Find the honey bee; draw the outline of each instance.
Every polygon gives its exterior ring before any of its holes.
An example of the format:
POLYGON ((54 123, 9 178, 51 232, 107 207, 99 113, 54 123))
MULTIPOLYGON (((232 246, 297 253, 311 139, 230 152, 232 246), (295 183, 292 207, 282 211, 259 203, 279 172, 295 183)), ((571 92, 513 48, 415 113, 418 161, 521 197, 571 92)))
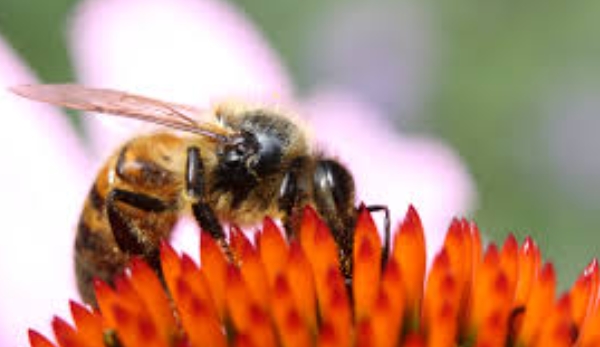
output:
MULTIPOLYGON (((57 85, 24 85, 13 87, 12 92, 27 98, 68 108, 136 119, 164 126, 159 130, 135 137, 126 142, 110 156, 100 170, 87 196, 78 224, 75 245, 75 267, 78 289, 84 301, 96 305, 92 281, 97 278, 109 283, 122 271, 132 256, 142 256, 160 275, 159 248, 161 240, 169 238, 176 222, 184 213, 190 213, 201 228, 214 238, 230 260, 234 259, 221 223, 225 221, 242 226, 261 222, 265 216, 280 218, 290 239, 296 236, 303 208, 311 204, 330 229, 339 249, 342 271, 347 279, 351 277, 353 232, 358 210, 355 204, 355 184, 352 174, 337 160, 312 149, 304 132, 291 118, 272 108, 231 103, 220 104, 209 111, 113 90, 89 88, 71 84, 57 85)), ((370 211, 384 210, 386 231, 384 253, 389 249, 389 213, 386 206, 367 206, 370 211)))

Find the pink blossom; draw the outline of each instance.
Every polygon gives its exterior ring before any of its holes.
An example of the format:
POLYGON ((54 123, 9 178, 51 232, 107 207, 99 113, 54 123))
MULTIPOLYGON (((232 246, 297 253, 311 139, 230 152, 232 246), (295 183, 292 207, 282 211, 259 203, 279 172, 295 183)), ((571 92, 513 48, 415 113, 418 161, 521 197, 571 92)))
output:
MULTIPOLYGON (((440 240, 451 215, 465 213, 473 202, 474 189, 468 174, 457 155, 439 140, 422 137, 399 137, 375 108, 349 92, 337 90, 318 91, 305 102, 294 97, 293 85, 279 57, 243 14, 228 4, 214 0, 87 0, 73 14, 70 32, 72 50, 80 83, 131 91, 171 101, 203 106, 226 95, 242 96, 277 104, 298 103, 301 113, 306 113, 319 142, 355 172, 360 198, 369 203, 389 204, 395 221, 402 216, 408 202, 414 203, 422 214, 426 229, 438 234, 426 236, 428 240, 440 240)), ((92 117, 84 117, 94 151, 90 154, 56 109, 18 98, 5 90, 10 85, 34 82, 34 78, 4 43, 0 41, 0 105, 3 123, 0 127, 0 153, 3 165, 0 175, 2 223, 0 251, 0 345, 26 345, 26 331, 29 326, 47 335, 52 315, 67 316, 67 298, 77 299, 72 268, 72 247, 77 217, 94 172, 108 153, 140 125, 119 121, 100 121, 92 117)))

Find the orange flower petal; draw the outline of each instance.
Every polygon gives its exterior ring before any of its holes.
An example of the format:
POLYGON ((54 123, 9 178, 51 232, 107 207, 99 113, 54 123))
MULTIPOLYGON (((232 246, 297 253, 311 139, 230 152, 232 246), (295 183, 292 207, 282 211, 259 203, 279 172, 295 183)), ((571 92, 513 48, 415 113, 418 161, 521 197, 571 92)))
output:
POLYGON ((156 276, 153 270, 144 262, 140 259, 134 259, 131 264, 131 273, 130 282, 133 288, 141 300, 142 304, 147 308, 149 315, 155 326, 159 327, 159 333, 162 339, 165 343, 169 343, 177 332, 177 326, 170 306, 169 299, 166 294, 165 289, 156 276))
POLYGON ((585 321, 591 311, 595 309, 598 298, 600 282, 600 276, 598 262, 595 258, 586 268, 574 284, 570 291, 570 297, 572 305, 571 315, 577 327, 584 329, 585 321))
POLYGON ((552 309, 550 314, 539 324, 542 326, 539 336, 534 346, 545 347, 564 347, 571 346, 574 341, 573 329, 574 327, 572 320, 570 319, 571 305, 570 296, 564 295, 552 309))
POLYGON ((269 284, 273 285, 278 274, 282 272, 285 266, 286 262, 282 260, 287 259, 289 250, 287 243, 284 239, 281 231, 270 218, 264 218, 262 231, 257 235, 257 245, 260 256, 263 263, 269 280, 269 284))
POLYGON ((405 301, 403 281, 399 266, 395 259, 390 259, 385 268, 382 278, 382 283, 374 306, 370 317, 377 346, 396 346, 401 337, 405 309, 405 301))
POLYGON ((93 347, 105 347, 102 342, 104 337, 103 324, 101 315, 96 312, 91 312, 81 305, 71 301, 70 306, 72 316, 79 335, 82 336, 82 340, 87 341, 88 346, 93 347))
POLYGON ((414 207, 410 206, 404 220, 394 238, 392 256, 399 265, 404 281, 404 291, 406 298, 407 305, 406 309, 409 316, 409 323, 413 330, 418 326, 425 274, 426 258, 426 253, 424 233, 421 221, 414 207))
MULTIPOLYGON (((242 276, 251 296, 256 303, 265 309, 268 307, 270 292, 270 287, 265 268, 258 253, 250 243, 247 243, 241 257, 242 266, 240 266, 242 276)), ((278 261, 283 262, 283 258, 278 261)))
POLYGON ((281 274, 276 278, 270 305, 281 341, 283 346, 307 346, 311 345, 311 338, 307 323, 302 317, 292 294, 291 286, 286 277, 281 274))
POLYGON ((500 252, 500 261, 499 266, 503 274, 506 275, 508 291, 511 295, 510 300, 507 304, 512 303, 516 289, 519 276, 519 260, 518 256, 519 248, 518 243, 513 234, 509 234, 500 252))
POLYGON ((524 313, 522 325, 517 337, 517 341, 526 345, 532 345, 536 340, 540 330, 540 323, 546 319, 551 310, 555 295, 556 279, 555 272, 552 264, 548 263, 543 268, 540 273, 539 278, 532 284, 530 296, 526 304, 526 309, 524 313))
POLYGON ((216 307, 220 317, 224 317, 226 297, 226 284, 228 263, 221 249, 210 235, 205 232, 201 232, 200 249, 200 262, 205 275, 216 307))
POLYGON ((423 328, 427 337, 427 345, 432 347, 437 346, 447 346, 457 339, 457 328, 460 293, 453 271, 447 250, 443 249, 435 259, 428 277, 427 282, 423 305, 423 328))
POLYGON ((382 256, 381 241, 375 225, 370 215, 366 209, 362 208, 359 214, 354 239, 353 270, 353 277, 352 286, 355 311, 355 320, 358 321, 368 316, 378 294, 380 281, 382 256))
POLYGON ((182 326, 187 333, 187 337, 192 345, 226 346, 226 339, 221 324, 221 320, 205 277, 204 272, 200 271, 189 257, 183 257, 180 263, 181 267, 180 271, 181 275, 176 279, 175 286, 170 289, 174 299, 176 308, 180 318, 182 326), (204 322, 199 325, 198 322, 204 322))
MULTIPOLYGON (((305 210, 297 240, 287 243, 278 227, 270 219, 264 220, 263 231, 256 234, 256 247, 234 226, 231 233, 231 247, 236 258, 231 264, 218 244, 204 232, 201 237, 201 268, 186 254, 180 256, 167 244, 161 245, 162 272, 168 293, 154 271, 140 259, 134 259, 124 274, 114 278, 114 288, 102 282, 95 282, 99 310, 90 310, 80 304, 70 303, 75 328, 55 317, 52 325, 60 347, 100 347, 119 345, 131 347, 176 346, 333 346, 422 346, 439 347, 463 345, 488 347, 523 346, 600 346, 600 272, 596 261, 592 262, 567 294, 555 301, 556 276, 550 263, 540 270, 541 256, 535 243, 528 238, 520 248, 511 234, 500 249, 491 243, 483 256, 480 232, 476 225, 463 219, 452 222, 441 252, 435 258, 425 283, 425 242, 419 217, 411 206, 394 239, 391 257, 383 264, 380 238, 369 213, 362 207, 357 218, 352 257, 344 260, 344 269, 352 269, 351 277, 340 269, 339 250, 328 228, 310 207, 305 210)), ((30 344, 35 347, 55 346, 35 331, 29 330, 30 344)))
POLYGON ((289 283, 293 284, 291 287, 291 291, 294 301, 297 303, 297 307, 301 316, 311 330, 316 332, 317 326, 317 301, 315 281, 311 266, 300 245, 296 242, 292 242, 290 246, 290 251, 284 274, 287 278, 289 283))
POLYGON ((471 316, 471 326, 477 333, 477 343, 484 343, 491 346, 503 346, 509 329, 509 318, 512 310, 511 305, 514 296, 514 292, 510 287, 510 283, 505 271, 501 268, 500 255, 495 245, 491 244, 488 248, 483 260, 478 267, 476 271, 475 286, 473 290, 473 302, 471 316))
POLYGON ((460 303, 465 304, 469 294, 471 285, 473 266, 473 253, 472 239, 468 227, 468 223, 464 220, 454 219, 450 226, 443 246, 448 258, 452 271, 456 285, 457 291, 460 297, 460 303))
POLYGON ((522 306, 528 301, 531 289, 539 274, 541 259, 539 248, 531 238, 527 236, 519 252, 519 278, 517 285, 515 303, 516 306, 522 306))

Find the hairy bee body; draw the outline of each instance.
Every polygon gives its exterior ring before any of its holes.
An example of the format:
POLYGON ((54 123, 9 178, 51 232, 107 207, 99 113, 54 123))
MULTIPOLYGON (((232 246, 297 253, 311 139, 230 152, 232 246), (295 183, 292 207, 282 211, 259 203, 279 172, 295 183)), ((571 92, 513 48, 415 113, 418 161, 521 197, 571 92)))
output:
POLYGON ((121 271, 131 256, 119 247, 113 235, 113 231, 107 216, 107 202, 110 192, 116 188, 142 193, 159 198, 171 205, 169 210, 156 213, 143 211, 122 203, 121 207, 131 221, 135 222, 140 230, 145 230, 145 236, 157 245, 162 238, 168 238, 173 227, 184 204, 184 198, 182 197, 184 157, 186 141, 169 133, 159 133, 135 138, 120 148, 108 159, 100 170, 89 192, 78 224, 75 245, 75 263, 78 288, 85 301, 92 302, 94 297, 92 282, 95 277, 111 283, 115 274, 121 271))
MULTIPOLYGON (((302 211, 306 205, 311 205, 329 227, 338 246, 342 273, 350 280, 352 273, 353 230, 357 215, 354 180, 350 172, 336 160, 312 149, 304 132, 292 118, 275 109, 238 103, 224 103, 209 111, 113 90, 89 88, 68 84, 64 85, 24 85, 11 88, 15 93, 31 99, 75 109, 132 118, 164 126, 164 130, 135 137, 120 147, 103 165, 87 196, 79 222, 75 244, 75 268, 79 291, 86 302, 96 304, 93 283, 95 277, 111 284, 133 256, 142 256, 160 275, 159 248, 161 240, 170 238, 175 223, 185 214, 191 214, 200 227, 215 239, 231 262, 235 261, 222 226, 223 221, 243 226, 260 222, 266 216, 282 219, 288 237, 293 238, 298 228, 302 211)), ((389 215, 385 206, 369 206, 369 210, 384 210, 386 214, 386 245, 389 245, 389 215)))
MULTIPOLYGON (((162 239, 169 239, 173 227, 182 214, 189 214, 194 198, 188 195, 186 187, 186 154, 189 147, 200 148, 204 183, 207 188, 202 197, 204 203, 211 208, 217 219, 242 226, 258 223, 267 215, 276 218, 283 217, 284 212, 280 203, 281 186, 291 165, 296 165, 300 175, 294 179, 306 186, 310 184, 310 177, 305 174, 307 168, 314 167, 314 159, 299 128, 287 119, 270 110, 262 109, 240 109, 238 104, 235 109, 220 108, 220 117, 224 127, 237 131, 243 128, 260 132, 263 128, 279 134, 275 137, 282 140, 280 153, 274 161, 254 178, 244 177, 238 181, 232 168, 223 166, 218 154, 219 146, 203 137, 164 131, 142 135, 132 139, 118 149, 106 162, 100 170, 89 192, 79 221, 75 245, 75 263, 78 288, 85 301, 94 303, 93 279, 98 278, 110 283, 116 274, 121 272, 132 256, 140 254, 124 248, 115 239, 115 226, 111 225, 107 203, 111 192, 118 190, 133 192, 139 196, 151 197, 162 204, 164 208, 140 208, 124 201, 113 201, 122 216, 140 235, 146 247, 157 249, 162 239)), ((307 191, 293 203, 312 204, 312 194, 307 191)))

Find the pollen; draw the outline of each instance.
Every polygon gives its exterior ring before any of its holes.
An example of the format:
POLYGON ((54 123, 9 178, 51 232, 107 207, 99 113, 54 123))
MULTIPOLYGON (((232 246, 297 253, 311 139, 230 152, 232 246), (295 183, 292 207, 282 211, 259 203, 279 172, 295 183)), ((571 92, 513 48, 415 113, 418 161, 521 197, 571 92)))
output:
POLYGON ((430 269, 426 272, 426 247, 423 227, 416 209, 410 207, 404 219, 396 228, 388 258, 384 259, 384 246, 369 211, 360 209, 354 233, 351 276, 347 279, 340 269, 341 263, 335 241, 326 225, 311 208, 305 210, 298 237, 290 242, 273 221, 266 218, 253 243, 238 228, 231 228, 231 247, 236 256, 236 264, 229 263, 220 247, 208 234, 201 233, 200 265, 184 254, 179 254, 166 242, 161 247, 162 279, 142 259, 134 259, 125 273, 116 279, 114 287, 99 281, 94 284, 99 305, 96 310, 71 301, 72 324, 56 316, 52 321, 54 341, 30 329, 29 338, 32 347, 54 347, 243 346, 491 346, 600 346, 600 277, 598 261, 593 260, 567 292, 557 295, 555 270, 552 264, 544 261, 535 242, 527 237, 521 245, 512 234, 500 245, 493 244, 483 245, 479 230, 475 224, 460 218, 452 221, 442 248, 434 257, 430 269))

